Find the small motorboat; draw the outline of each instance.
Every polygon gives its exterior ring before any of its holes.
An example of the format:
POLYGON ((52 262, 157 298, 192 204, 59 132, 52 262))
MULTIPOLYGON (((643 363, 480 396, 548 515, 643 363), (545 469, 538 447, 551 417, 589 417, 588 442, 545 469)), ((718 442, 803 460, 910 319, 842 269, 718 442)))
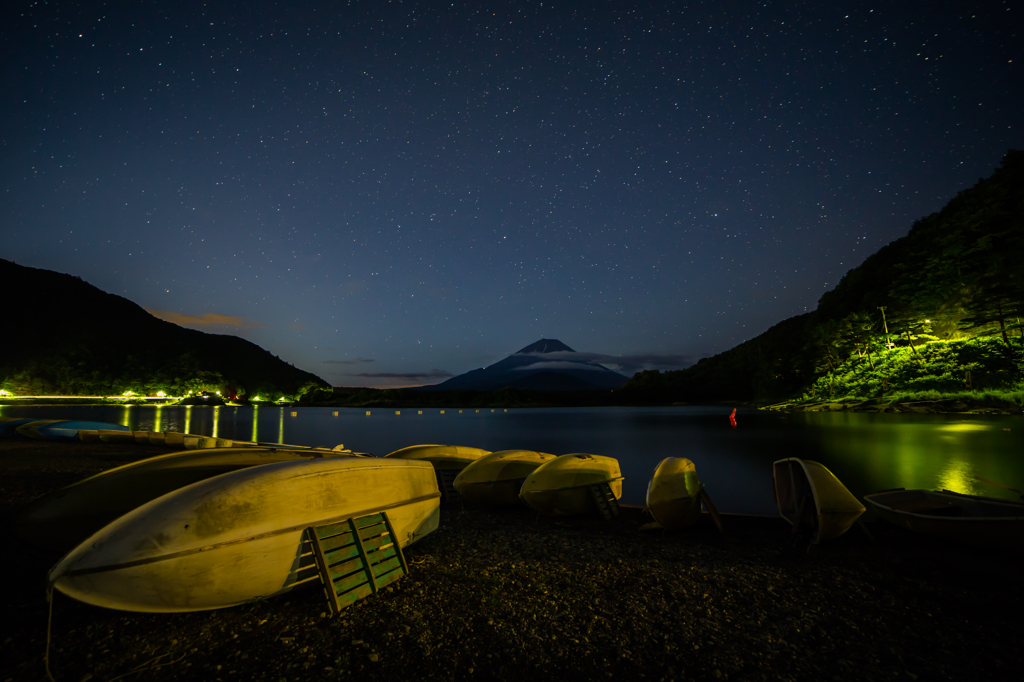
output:
POLYGON ((794 527, 794 534, 809 531, 814 544, 838 537, 847 531, 865 511, 864 505, 823 465, 814 461, 797 458, 786 458, 773 463, 773 482, 775 497, 781 516, 794 527))
POLYGON ((917 489, 906 490, 901 488, 869 494, 864 497, 871 509, 885 520, 912 531, 944 540, 952 540, 1020 554, 1024 552, 1024 502, 958 493, 946 490, 936 491, 917 489))
POLYGON ((531 508, 543 514, 554 516, 598 513, 608 520, 618 513, 618 501, 621 497, 623 480, 617 458, 581 453, 570 453, 555 458, 539 466, 524 482, 519 497, 531 508))
POLYGON ((454 481, 453 486, 466 503, 488 506, 513 506, 521 503, 519 493, 526 478, 541 465, 555 458, 552 454, 521 450, 504 450, 490 453, 471 463, 458 474, 454 481))

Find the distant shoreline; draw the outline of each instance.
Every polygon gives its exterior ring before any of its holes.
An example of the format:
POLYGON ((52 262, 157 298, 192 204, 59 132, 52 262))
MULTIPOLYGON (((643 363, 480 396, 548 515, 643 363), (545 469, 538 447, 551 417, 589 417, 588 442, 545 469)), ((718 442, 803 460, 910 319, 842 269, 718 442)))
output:
POLYGON ((1018 415, 1024 414, 1021 406, 1009 401, 981 400, 967 400, 956 398, 941 398, 930 400, 904 401, 888 401, 884 399, 845 399, 833 401, 787 402, 761 406, 761 410, 788 412, 852 412, 922 414, 995 414, 1018 415))
MULTIPOLYGON (((536 409, 578 407, 632 407, 719 406, 725 409, 736 407, 753 407, 760 410, 784 412, 851 412, 924 414, 992 414, 1023 415, 1024 409, 1013 401, 993 399, 973 399, 955 396, 923 400, 865 399, 848 398, 832 400, 800 401, 796 400, 765 404, 743 401, 684 402, 643 400, 643 395, 613 396, 599 393, 582 396, 575 392, 570 394, 544 393, 518 400, 490 393, 448 395, 438 392, 430 394, 430 400, 423 400, 424 395, 386 397, 349 404, 344 401, 269 403, 224 403, 219 406, 234 407, 303 407, 357 409, 536 409)), ((112 398, 107 400, 88 398, 76 399, 63 397, 55 398, 11 399, 0 401, 0 407, 37 406, 121 406, 152 405, 169 407, 192 406, 177 402, 134 401, 112 398)))

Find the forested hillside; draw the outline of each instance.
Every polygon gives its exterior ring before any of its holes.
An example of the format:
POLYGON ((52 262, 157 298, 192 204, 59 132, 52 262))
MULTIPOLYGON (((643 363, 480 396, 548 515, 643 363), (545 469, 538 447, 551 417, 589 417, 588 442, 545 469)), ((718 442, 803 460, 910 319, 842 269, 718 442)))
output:
POLYGON ((156 318, 128 299, 101 291, 77 277, 23 266, 0 259, 0 279, 8 285, 8 290, 20 292, 21 301, 11 305, 0 338, 0 389, 15 395, 123 395, 127 390, 139 395, 155 395, 159 390, 171 395, 184 395, 191 391, 219 390, 226 396, 239 395, 294 398, 318 388, 329 389, 329 385, 320 378, 292 366, 249 341, 234 336, 210 334, 181 327, 156 318))
POLYGON ((685 370, 664 373, 640 372, 623 390, 656 394, 663 400, 704 401, 710 400, 769 401, 798 398, 879 397, 917 391, 949 392, 989 390, 1020 391, 1024 366, 1024 151, 1009 151, 994 174, 955 196, 942 210, 914 223, 908 235, 887 245, 846 274, 837 286, 820 298, 816 311, 783 321, 757 337, 685 370))

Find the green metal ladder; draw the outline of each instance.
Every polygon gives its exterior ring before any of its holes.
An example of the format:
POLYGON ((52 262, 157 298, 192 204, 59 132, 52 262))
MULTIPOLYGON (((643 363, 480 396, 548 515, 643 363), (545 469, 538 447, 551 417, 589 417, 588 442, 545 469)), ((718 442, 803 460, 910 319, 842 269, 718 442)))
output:
POLYGON ((612 491, 608 482, 590 485, 589 489, 598 511, 602 518, 608 521, 614 520, 619 514, 619 508, 618 501, 612 491))
POLYGON ((374 593, 408 573, 407 564, 386 513, 381 512, 369 515, 307 529, 319 573, 333 615, 361 598, 374 593))

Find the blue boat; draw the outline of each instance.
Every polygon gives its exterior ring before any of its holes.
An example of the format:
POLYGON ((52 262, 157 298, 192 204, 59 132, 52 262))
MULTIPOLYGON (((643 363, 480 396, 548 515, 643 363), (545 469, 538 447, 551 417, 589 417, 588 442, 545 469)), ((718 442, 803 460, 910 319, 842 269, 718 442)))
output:
POLYGON ((16 428, 17 432, 28 437, 45 440, 60 441, 77 441, 79 430, 105 430, 128 431, 129 427, 119 424, 91 421, 66 420, 35 424, 24 424, 16 428))
POLYGON ((39 420, 32 418, 6 418, 0 421, 0 437, 12 438, 18 436, 16 429, 21 426, 39 420))

